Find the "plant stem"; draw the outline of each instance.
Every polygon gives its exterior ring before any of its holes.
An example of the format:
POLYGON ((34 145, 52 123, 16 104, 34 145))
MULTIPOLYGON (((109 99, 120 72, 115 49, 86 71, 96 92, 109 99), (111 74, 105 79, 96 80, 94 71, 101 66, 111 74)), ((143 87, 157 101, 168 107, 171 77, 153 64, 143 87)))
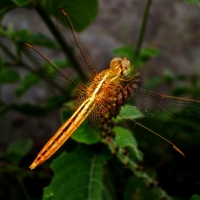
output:
POLYGON ((14 63, 11 63, 5 62, 6 66, 8 66, 15 65, 15 66, 19 65, 24 66, 22 67, 30 71, 35 72, 33 69, 22 61, 17 59, 13 53, 1 42, 0 43, 0 47, 11 59, 12 61, 13 59, 14 63))
POLYGON ((147 188, 151 186, 151 189, 159 198, 168 200, 172 200, 172 198, 158 185, 157 181, 152 178, 143 170, 139 170, 139 165, 132 159, 129 156, 125 155, 123 150, 120 146, 117 151, 116 148, 117 144, 115 140, 116 139, 110 138, 109 139, 110 142, 106 142, 106 140, 102 138, 102 142, 108 144, 108 146, 112 153, 115 153, 116 155, 122 163, 130 169, 137 178, 142 180, 145 184, 147 187, 147 188))
POLYGON ((0 42, 0 48, 13 60, 15 60, 15 57, 10 51, 4 44, 0 42))
POLYGON ((52 21, 42 8, 40 6, 36 6, 35 8, 38 13, 43 20, 46 24, 49 29, 60 45, 65 54, 70 60, 70 61, 75 69, 76 69, 78 73, 81 78, 84 78, 83 75, 84 74, 80 68, 78 63, 72 51, 70 46, 66 43, 63 37, 60 33, 55 26, 52 21))
POLYGON ((24 199, 28 200, 32 200, 31 199, 28 194, 28 192, 27 192, 23 182, 21 178, 21 176, 20 178, 18 174, 17 178, 19 185, 21 188, 24 195, 24 199))
POLYGON ((149 13, 150 8, 152 1, 153 0, 147 0, 145 7, 144 13, 143 16, 142 23, 140 29, 138 41, 136 47, 135 56, 134 60, 137 60, 139 56, 141 47, 143 41, 146 28, 147 21, 149 13))

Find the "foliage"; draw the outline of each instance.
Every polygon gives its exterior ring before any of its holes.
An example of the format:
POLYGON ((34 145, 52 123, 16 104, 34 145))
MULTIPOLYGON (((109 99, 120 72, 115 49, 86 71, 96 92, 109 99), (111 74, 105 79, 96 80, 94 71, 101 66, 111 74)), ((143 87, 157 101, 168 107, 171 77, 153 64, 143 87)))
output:
POLYGON ((52 182, 49 186, 44 189, 44 195, 43 200, 52 199, 56 199, 60 200, 65 199, 101 199, 101 195, 103 187, 102 177, 103 175, 103 166, 108 158, 108 152, 103 152, 95 153, 90 150, 84 146, 79 146, 79 148, 70 154, 64 152, 53 162, 51 166, 55 174, 55 176, 52 182))
MULTIPOLYGON (((15 200, 22 199, 32 200, 47 199, 101 199, 105 200, 130 199, 182 199, 199 200, 199 192, 193 188, 198 187, 199 167, 196 155, 199 151, 200 141, 199 131, 200 127, 198 119, 193 117, 187 118, 186 114, 198 112, 198 110, 188 108, 187 113, 180 111, 171 111, 177 119, 171 118, 163 120, 161 114, 149 110, 149 114, 157 114, 156 120, 152 121, 151 117, 144 118, 143 114, 136 108, 132 107, 132 100, 120 110, 120 115, 115 118, 115 126, 113 130, 117 136, 115 137, 100 135, 99 127, 88 126, 88 120, 85 120, 68 141, 57 153, 58 157, 54 156, 32 172, 28 168, 28 163, 32 161, 38 149, 37 145, 33 146, 33 141, 29 139, 22 139, 11 142, 7 149, 0 152, 0 195, 0 199, 11 199, 15 200), (176 155, 160 144, 157 149, 163 152, 158 151, 158 161, 153 151, 157 148, 154 141, 150 139, 151 146, 141 151, 140 144, 134 136, 134 130, 125 129, 120 125, 127 119, 123 116, 127 116, 133 120, 137 119, 142 124, 156 131, 180 144, 180 148, 186 150, 187 159, 183 161, 176 155), (188 180, 197 182, 193 186, 188 180), (179 122, 183 123, 177 128, 179 122), (176 186, 180 184, 181 190, 176 186), (190 169, 193 162, 193 170, 190 169), (162 181, 159 185, 157 180, 162 181), (188 141, 192 142, 191 146, 188 141)), ((61 42, 55 33, 56 25, 52 23, 51 18, 58 8, 64 8, 69 15, 76 30, 81 32, 96 18, 98 7, 98 2, 93 0, 85 0, 66 1, 60 0, 52 1, 44 0, 40 1, 20 0, 0 0, 0 19, 2 20, 7 13, 18 7, 36 10, 55 38, 54 39, 42 33, 32 33, 28 30, 14 30, 12 22, 5 27, 0 23, 0 39, 8 39, 12 44, 12 50, 0 41, 0 48, 5 56, 0 55, 0 86, 14 86, 14 96, 18 98, 15 102, 11 101, 7 102, 0 95, 0 118, 3 119, 9 113, 19 113, 28 118, 45 118, 52 111, 63 104, 63 100, 67 101, 61 113, 61 122, 66 121, 73 113, 69 95, 58 94, 45 100, 42 106, 21 100, 26 93, 33 89, 35 85, 40 84, 42 78, 36 74, 31 65, 24 62, 20 45, 24 41, 56 51, 62 51, 61 42), (20 69, 24 70, 26 74, 22 75, 20 69)), ((177 75, 166 69, 161 77, 152 78, 145 83, 146 89, 152 89, 159 85, 167 84, 171 89, 172 95, 179 96, 186 95, 194 98, 198 97, 200 88, 199 83, 199 76, 195 74, 189 75, 185 74, 177 75), (190 82, 189 86, 185 87, 184 82, 190 82)), ((147 0, 147 4, 142 23, 138 45, 129 44, 115 49, 112 54, 128 57, 134 65, 141 69, 150 58, 161 55, 160 50, 151 47, 141 48, 149 10, 151 1, 147 0)), ((52 61, 62 69, 69 69, 70 64, 70 54, 68 60, 59 58, 52 61)), ((200 4, 199 0, 185 0, 186 2, 200 4)), ((13 127, 13 136, 20 134, 13 127)), ((5 149, 1 143, 1 149, 5 149)))
POLYGON ((1 190, 0 197, 2 199, 27 199, 28 197, 26 190, 23 189, 25 188, 24 177, 30 177, 30 173, 27 169, 21 168, 20 169, 20 164, 23 160, 24 158, 29 152, 33 145, 33 144, 32 140, 28 139, 23 139, 14 142, 8 147, 7 152, 3 153, 4 152, 0 152, 0 156, 2 160, 1 163, 0 177, 1 179, 0 186, 1 190), (11 192, 4 192, 9 188, 11 192))
POLYGON ((55 10, 59 9, 60 8, 65 8, 70 17, 71 20, 76 30, 79 31, 83 30, 84 28, 88 26, 97 14, 97 10, 98 6, 97 1, 89 0, 87 0, 87 3, 84 3, 79 0, 69 1, 57 0, 53 0, 50 2, 47 0, 43 0, 42 3, 42 5, 47 13, 54 16, 55 14, 55 10), (90 12, 88 12, 88 7, 89 5, 90 12))
POLYGON ((185 0, 186 2, 191 3, 195 3, 200 6, 200 1, 198 0, 185 0))
POLYGON ((151 58, 155 56, 158 56, 159 54, 159 50, 151 48, 148 48, 148 47, 140 51, 139 57, 135 60, 134 54, 135 56, 135 51, 134 47, 130 44, 130 45, 118 48, 113 51, 113 53, 117 56, 122 56, 126 57, 130 59, 131 63, 135 63, 133 64, 139 67, 144 66, 145 63, 151 58))
POLYGON ((200 198, 200 196, 198 195, 194 195, 189 199, 192 200, 199 200, 200 198))

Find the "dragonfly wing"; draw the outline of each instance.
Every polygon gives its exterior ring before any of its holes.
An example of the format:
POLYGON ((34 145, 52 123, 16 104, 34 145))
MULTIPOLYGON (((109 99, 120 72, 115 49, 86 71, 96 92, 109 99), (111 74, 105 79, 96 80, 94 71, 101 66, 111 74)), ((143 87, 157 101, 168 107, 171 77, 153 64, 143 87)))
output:
POLYGON ((196 130, 195 126, 199 126, 198 125, 200 109, 200 102, 198 101, 188 99, 169 96, 164 95, 139 88, 134 88, 133 93, 131 97, 133 100, 134 106, 136 110, 139 110, 144 117, 138 118, 137 120, 128 118, 124 116, 126 123, 125 128, 131 129, 141 148, 149 154, 151 158, 158 157, 168 159, 172 155, 168 152, 170 149, 174 149, 178 152, 183 155, 183 152, 180 151, 177 146, 170 141, 164 138, 170 137, 170 140, 181 138, 186 141, 190 136, 192 134, 182 135, 188 128, 190 134, 192 130, 196 130), (194 127, 194 129, 191 128, 194 127))
MULTIPOLYGON (((175 152, 174 150, 175 150, 180 154, 184 156, 184 153, 174 144, 170 141, 166 139, 163 135, 165 131, 161 132, 158 133, 147 127, 142 124, 144 122, 137 122, 140 120, 135 120, 122 116, 120 117, 124 118, 124 119, 121 125, 126 129, 124 130, 128 130, 133 133, 134 138, 137 140, 138 145, 137 147, 143 151, 147 157, 148 158, 150 158, 150 160, 158 162, 159 160, 159 163, 163 163, 167 162, 172 159, 175 152)), ((121 135, 121 140, 124 140, 121 135)), ((126 138, 126 134, 121 134, 125 136, 126 138)), ((153 122, 156 123, 156 121, 153 122)))
POLYGON ((63 37, 64 45, 63 43, 63 48, 67 48, 67 52, 72 56, 77 63, 73 63, 76 67, 78 72, 82 75, 83 75, 83 79, 89 83, 90 83, 97 74, 96 68, 94 63, 89 55, 87 51, 79 39, 76 33, 68 15, 67 14, 63 9, 59 9, 56 13, 57 24, 61 37, 63 37))
POLYGON ((69 97, 74 88, 86 88, 85 86, 74 79, 66 73, 59 68, 46 57, 43 54, 30 44, 26 43, 23 43, 21 47, 23 52, 32 63, 37 71, 47 83, 50 87, 50 88, 54 93, 56 96, 65 95, 67 99, 68 96, 69 97))
POLYGON ((178 113, 179 113, 188 117, 199 118, 200 120, 200 114, 199 116, 200 110, 200 101, 192 100, 189 99, 170 96, 165 95, 139 88, 134 88, 133 95, 132 93, 133 102, 134 106, 141 111, 144 115, 145 116, 149 118, 158 118, 158 117, 163 120, 174 120, 178 113))

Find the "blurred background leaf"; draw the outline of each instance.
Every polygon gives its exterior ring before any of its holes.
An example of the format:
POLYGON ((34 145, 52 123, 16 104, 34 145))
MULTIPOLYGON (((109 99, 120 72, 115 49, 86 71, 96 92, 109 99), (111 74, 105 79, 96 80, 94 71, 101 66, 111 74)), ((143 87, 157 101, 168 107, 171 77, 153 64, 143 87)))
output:
POLYGON ((30 2, 30 0, 11 0, 18 6, 25 6, 29 4, 30 2))
POLYGON ((28 154, 33 145, 33 141, 29 139, 25 139, 23 140, 19 140, 13 143, 8 147, 7 151, 6 156, 14 165, 18 165, 20 161, 24 156, 28 154))
POLYGON ((0 75, 0 83, 3 84, 1 83, 7 84, 15 82, 19 80, 19 75, 15 70, 9 69, 2 69, 0 75))
POLYGON ((98 1, 96 0, 88 0, 84 1, 78 0, 71 1, 55 0, 50 1, 46 0, 42 0, 42 5, 45 11, 49 14, 54 16, 55 14, 55 10, 59 9, 60 8, 64 8, 70 17, 71 20, 74 26, 75 30, 79 32, 80 31, 86 28, 94 19, 97 15, 98 7, 98 1), (88 4, 89 6, 90 11, 88 13, 88 4))
POLYGON ((188 3, 195 3, 200 6, 200 1, 198 0, 184 0, 188 3))
POLYGON ((200 200, 200 196, 198 195, 194 195, 189 199, 192 200, 200 200))
POLYGON ((2 19, 5 14, 10 10, 14 9, 15 8, 15 4, 11 1, 5 0, 1 0, 0 9, 0 19, 2 19))

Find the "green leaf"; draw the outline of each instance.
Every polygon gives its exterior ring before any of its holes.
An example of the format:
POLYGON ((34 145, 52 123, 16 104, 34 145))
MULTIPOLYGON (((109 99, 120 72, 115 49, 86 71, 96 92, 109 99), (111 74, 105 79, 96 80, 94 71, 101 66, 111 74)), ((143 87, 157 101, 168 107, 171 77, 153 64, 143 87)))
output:
POLYGON ((0 21, 6 13, 10 10, 14 9, 16 6, 15 5, 12 1, 6 0, 1 0, 0 3, 0 21))
POLYGON ((13 27, 13 23, 11 22, 9 22, 6 29, 1 26, 0 29, 0 36, 2 37, 7 36, 5 37, 13 38, 15 36, 15 32, 13 27))
POLYGON ((192 200, 200 200, 200 196, 196 194, 192 195, 193 196, 189 199, 192 200))
POLYGON ((9 69, 5 69, 5 68, 1 70, 0 73, 0 83, 8 84, 11 83, 18 81, 20 77, 18 73, 19 72, 14 71, 16 70, 9 69))
POLYGON ((144 117, 144 116, 136 107, 126 104, 126 105, 121 107, 120 113, 115 120, 116 123, 121 122, 123 120, 127 119, 128 116, 128 118, 132 119, 136 119, 144 117), (125 115, 126 117, 124 117, 125 115))
POLYGON ((22 95, 25 92, 32 86, 39 82, 40 79, 39 76, 33 73, 30 73, 26 75, 21 82, 19 86, 15 91, 15 92, 18 97, 22 95))
POLYGON ((31 34, 28 30, 22 29, 23 30, 16 31, 14 32, 14 36, 12 36, 16 39, 15 40, 20 42, 23 41, 28 41, 31 35, 31 34))
POLYGON ((14 41, 19 43, 24 42, 28 42, 32 44, 33 45, 40 45, 45 47, 54 49, 59 50, 60 50, 60 46, 58 45, 56 41, 45 35, 41 33, 34 33, 34 34, 29 32, 28 30, 24 29, 17 31, 16 32, 13 28, 13 24, 11 23, 10 23, 7 30, 1 29, 0 30, 0 35, 4 36, 8 36, 9 37, 14 41))
POLYGON ((5 64, 4 60, 0 57, 0 75, 1 73, 1 72, 5 66, 5 64))
POLYGON ((70 63, 69 60, 58 58, 56 59, 54 59, 53 62, 57 67, 58 65, 58 67, 63 69, 64 68, 70 67, 70 63))
POLYGON ((60 48, 56 41, 55 41, 49 37, 41 33, 34 33, 34 34, 29 32, 28 30, 24 29, 17 31, 12 30, 11 28, 11 30, 9 34, 2 31, 2 35, 3 34, 9 35, 12 39, 12 40, 16 41, 20 43, 21 42, 28 42, 32 44, 33 45, 39 45, 50 48, 58 50, 60 50, 60 48))
POLYGON ((18 6, 25 6, 29 4, 30 0, 11 0, 18 6))
POLYGON ((86 147, 82 146, 74 151, 70 153, 63 152, 52 164, 51 166, 55 174, 54 178, 51 183, 48 187, 44 188, 44 193, 43 200, 80 200, 84 199, 97 200, 101 200, 101 194, 103 186, 102 178, 103 174, 103 166, 108 158, 108 154, 103 153, 95 154, 86 147))
POLYGON ((133 62, 134 58, 134 52, 135 54, 134 49, 132 45, 133 44, 129 44, 129 45, 117 48, 113 50, 113 54, 117 56, 123 57, 127 57, 129 60, 133 62))
POLYGON ((112 198, 107 188, 105 186, 102 190, 102 200, 112 200, 112 198))
POLYGON ((113 129, 114 133, 115 131, 116 136, 115 141, 116 139, 117 145, 118 145, 122 148, 126 148, 130 154, 131 154, 132 158, 137 158, 135 159, 141 160, 143 159, 143 155, 141 151, 138 148, 138 144, 135 138, 134 138, 132 133, 128 130, 124 128, 117 126, 116 125, 113 129))
POLYGON ((144 89, 145 88, 149 90, 154 88, 159 85, 163 83, 164 81, 162 77, 157 77, 153 78, 150 78, 146 81, 144 89))
MULTIPOLYGON (((27 41, 33 45, 39 45, 54 49, 59 50, 60 50, 60 47, 56 41, 45 35, 41 33, 36 33, 38 34, 32 34, 31 33, 30 38, 29 40, 25 40, 27 41)), ((23 41, 25 41, 24 39, 23 41)))
MULTIPOLYGON (((138 145, 137 142, 133 136, 133 134, 127 129, 123 128, 120 126, 115 126, 113 129, 116 135, 116 139, 117 145, 118 145, 122 148, 126 148, 129 152, 134 160, 134 158, 141 160, 143 159, 143 155, 141 151, 138 149, 138 145)), ((129 105, 126 105, 121 108, 120 113, 114 121, 119 125, 125 120, 136 119, 141 118, 144 116, 138 109, 134 107, 129 105)))
POLYGON ((125 56, 126 57, 131 61, 131 63, 137 66, 143 66, 151 57, 158 56, 160 54, 159 50, 152 48, 146 48, 142 50, 141 51, 139 55, 139 59, 138 57, 136 61, 135 58, 135 50, 132 44, 129 44, 129 45, 118 48, 113 51, 114 54, 121 57, 125 56))
POLYGON ((143 51, 142 49, 139 55, 139 57, 137 60, 136 59, 134 64, 140 66, 144 66, 145 63, 152 57, 158 56, 160 54, 159 50, 152 48, 145 48, 143 51))
POLYGON ((99 142, 100 138, 100 132, 96 131, 97 130, 93 131, 88 125, 88 120, 86 119, 79 127, 74 133, 71 137, 73 139, 77 141, 78 142, 84 143, 87 144, 94 144, 98 142, 99 142))
POLYGON ((200 0, 184 0, 188 3, 196 3, 199 7, 200 5, 200 0))
POLYGON ((157 49, 151 48, 145 48, 145 49, 141 51, 140 55, 143 60, 147 60, 152 57, 154 56, 158 56, 160 53, 161 52, 157 49))
POLYGON ((28 139, 24 139, 17 141, 11 144, 8 148, 6 156, 13 164, 18 165, 21 159, 26 155, 27 155, 27 154, 31 148, 32 148, 33 144, 32 140, 28 139))
POLYGON ((84 29, 96 18, 98 10, 98 1, 96 0, 84 0, 86 1, 78 0, 69 1, 57 0, 50 0, 52 1, 46 0, 42 0, 42 5, 47 13, 51 15, 55 16, 55 13, 58 8, 63 8, 68 14, 74 26, 75 30, 80 31, 84 29))
MULTIPOLYGON (((78 128, 73 134, 71 137, 73 139, 78 142, 84 143, 87 144, 92 144, 97 143, 100 139, 100 132, 99 132, 96 130, 92 131, 88 125, 88 120, 86 119, 78 128)), ((64 109, 63 109, 61 114, 62 116, 62 121, 63 123, 71 117, 72 113, 71 111, 64 109)))

